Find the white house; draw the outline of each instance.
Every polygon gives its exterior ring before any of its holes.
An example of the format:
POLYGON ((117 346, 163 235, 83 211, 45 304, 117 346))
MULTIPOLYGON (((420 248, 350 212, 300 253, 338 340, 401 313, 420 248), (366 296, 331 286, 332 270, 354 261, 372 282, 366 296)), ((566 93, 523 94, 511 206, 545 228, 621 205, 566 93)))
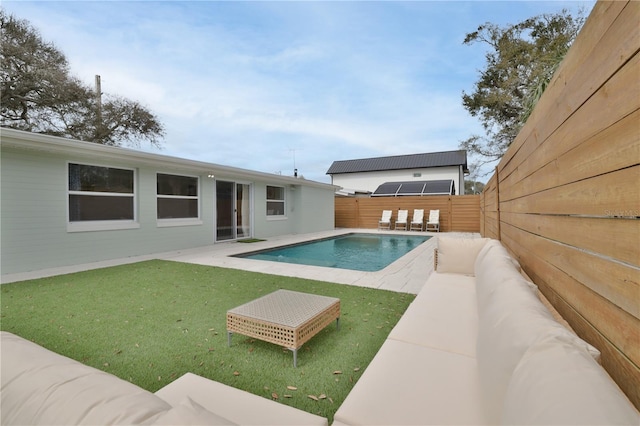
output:
POLYGON ((203 246, 250 237, 267 238, 278 235, 315 232, 334 229, 334 198, 335 186, 323 183, 115 147, 2 128, 0 132, 1 271, 2 275, 203 246))
POLYGON ((348 160, 334 161, 326 173, 331 176, 331 184, 342 187, 345 194, 367 192, 373 195, 386 196, 444 194, 464 194, 464 175, 469 172, 467 165, 467 156, 465 150, 452 151, 348 160))

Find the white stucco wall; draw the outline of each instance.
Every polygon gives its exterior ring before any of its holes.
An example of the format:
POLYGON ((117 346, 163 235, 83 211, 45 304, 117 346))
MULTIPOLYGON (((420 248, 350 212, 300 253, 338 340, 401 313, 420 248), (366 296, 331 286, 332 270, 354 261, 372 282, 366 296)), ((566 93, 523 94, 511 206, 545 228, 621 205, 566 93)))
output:
MULTIPOLYGON (((213 191, 212 181, 200 176, 201 201, 200 206, 200 222, 192 226, 158 227, 156 201, 156 172, 176 173, 181 171, 160 168, 138 167, 128 161, 105 160, 66 156, 35 152, 3 149, 1 161, 1 273, 6 274, 86 263, 117 258, 207 245, 213 243, 214 230, 213 191), (111 167, 134 168, 136 175, 136 228, 82 231, 71 231, 68 226, 68 193, 67 170, 69 161, 84 164, 91 164, 111 167)), ((194 172, 182 171, 192 176, 194 172)))
POLYGON ((334 228, 334 192, 323 188, 305 186, 303 182, 285 185, 285 215, 281 217, 270 217, 266 215, 266 188, 268 182, 255 182, 254 189, 254 207, 255 211, 254 228, 254 236, 258 238, 267 238, 279 235, 317 232, 334 228))
MULTIPOLYGON (((2 130, 0 142, 0 207, 0 273, 4 275, 93 262, 204 246, 216 243, 216 180, 248 183, 253 197, 251 217, 253 228, 252 237, 265 238, 277 235, 313 232, 334 229, 334 187, 326 184, 220 166, 212 165, 163 156, 159 156, 55 138, 19 133, 16 138, 11 138, 12 131, 2 130), (132 169, 135 174, 135 201, 136 217, 124 229, 74 230, 77 221, 70 225, 68 214, 68 162, 101 166, 132 169), (200 218, 185 225, 160 223, 157 218, 157 172, 198 177, 200 192, 200 218), (285 186, 287 215, 279 220, 272 220, 266 216, 266 185, 285 186), (209 177, 215 169, 215 178, 209 177)), ((80 225, 95 226, 84 222, 80 225)))

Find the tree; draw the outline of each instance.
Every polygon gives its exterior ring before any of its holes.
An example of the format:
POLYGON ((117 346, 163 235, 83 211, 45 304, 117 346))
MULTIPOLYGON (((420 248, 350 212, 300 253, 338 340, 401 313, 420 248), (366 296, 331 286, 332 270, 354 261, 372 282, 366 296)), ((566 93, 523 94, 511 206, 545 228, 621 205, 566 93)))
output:
POLYGON ((461 194, 471 195, 480 194, 484 190, 485 184, 479 181, 480 176, 481 168, 478 164, 469 164, 469 174, 465 177, 464 184, 464 192, 461 194))
POLYGON ((481 71, 472 93, 463 93, 462 99, 463 105, 473 117, 479 117, 485 131, 485 135, 473 135, 459 145, 467 151, 480 157, 480 165, 500 159, 517 135, 577 35, 585 20, 581 11, 576 19, 564 8, 560 13, 539 15, 520 23, 502 28, 490 23, 483 24, 475 31, 466 35, 464 44, 484 43, 491 48, 486 55, 486 68, 481 71))
POLYGON ((37 30, 26 21, 17 19, 0 9, 1 42, 0 47, 1 76, 0 122, 1 126, 116 146, 124 144, 138 146, 141 141, 146 141, 155 146, 160 146, 164 131, 163 126, 155 116, 139 103, 119 96, 105 95, 99 99, 95 92, 75 77, 71 76, 67 59, 53 44, 44 41, 37 30))
POLYGON ((480 194, 484 191, 485 183, 477 181, 473 181, 465 180, 465 195, 475 195, 480 194))

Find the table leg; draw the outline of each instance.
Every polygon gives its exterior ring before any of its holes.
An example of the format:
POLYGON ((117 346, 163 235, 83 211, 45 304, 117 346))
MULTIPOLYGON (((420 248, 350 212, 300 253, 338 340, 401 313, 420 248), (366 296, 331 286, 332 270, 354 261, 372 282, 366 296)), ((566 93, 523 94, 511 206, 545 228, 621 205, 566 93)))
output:
POLYGON ((339 316, 336 320, 336 325, 338 332, 340 329, 340 320, 339 316))
POLYGON ((227 331, 228 345, 229 348, 231 345, 232 332, 227 331))

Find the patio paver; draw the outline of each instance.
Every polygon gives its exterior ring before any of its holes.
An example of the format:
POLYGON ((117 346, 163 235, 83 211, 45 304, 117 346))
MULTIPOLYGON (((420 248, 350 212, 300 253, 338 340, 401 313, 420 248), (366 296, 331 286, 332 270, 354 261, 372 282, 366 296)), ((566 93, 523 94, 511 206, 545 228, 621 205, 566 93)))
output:
POLYGON ((433 270, 433 250, 437 245, 437 237, 441 235, 449 237, 479 237, 478 233, 462 233, 454 232, 443 234, 424 232, 420 233, 433 237, 381 271, 371 272, 357 271, 238 258, 228 256, 251 251, 264 249, 338 235, 351 232, 402 234, 417 234, 410 231, 380 231, 372 229, 338 229, 323 232, 272 237, 264 241, 252 243, 225 242, 203 247, 142 256, 131 257, 80 265, 2 276, 2 283, 6 283, 118 265, 153 259, 159 259, 214 266, 324 281, 417 294, 433 270))

